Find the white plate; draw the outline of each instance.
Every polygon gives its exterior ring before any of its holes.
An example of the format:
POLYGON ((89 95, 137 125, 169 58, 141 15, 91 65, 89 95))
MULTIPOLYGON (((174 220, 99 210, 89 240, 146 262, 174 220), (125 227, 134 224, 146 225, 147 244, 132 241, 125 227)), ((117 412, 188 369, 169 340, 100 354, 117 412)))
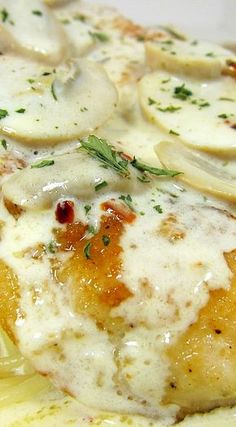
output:
POLYGON ((196 38, 208 40, 236 46, 236 0, 145 0, 141 1, 135 0, 109 0, 109 2, 104 0, 93 0, 94 3, 109 4, 116 7, 127 16, 142 24, 149 25, 154 25, 158 24, 165 25, 174 25, 196 38))

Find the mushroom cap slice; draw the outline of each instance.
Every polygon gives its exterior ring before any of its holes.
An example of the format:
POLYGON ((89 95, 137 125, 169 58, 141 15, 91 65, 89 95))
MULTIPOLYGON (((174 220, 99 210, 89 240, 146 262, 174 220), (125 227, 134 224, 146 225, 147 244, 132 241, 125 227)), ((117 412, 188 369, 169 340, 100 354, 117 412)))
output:
POLYGON ((36 209, 49 208, 54 202, 63 197, 76 197, 87 200, 93 199, 96 195, 96 185, 105 181, 106 185, 103 191, 107 192, 136 192, 138 193, 145 190, 144 186, 140 186, 138 179, 135 170, 129 178, 120 177, 116 172, 109 168, 105 169, 101 167, 101 163, 94 159, 86 153, 80 151, 67 154, 49 157, 42 162, 40 167, 34 164, 16 172, 7 178, 4 182, 2 188, 4 198, 23 208, 32 209, 36 209))
POLYGON ((214 44, 200 41, 192 41, 190 40, 184 41, 169 39, 164 41, 148 42, 146 44, 146 56, 148 65, 150 66, 152 70, 159 69, 165 70, 176 73, 180 73, 199 78, 214 78, 219 77, 222 73, 228 69, 228 62, 234 60, 236 63, 236 56, 228 50, 214 44))
POLYGON ((108 78, 102 66, 86 60, 80 60, 76 62, 62 65, 55 69, 51 67, 40 66, 39 64, 9 55, 0 57, 0 74, 4 76, 4 82, 0 89, 0 109, 5 111, 0 120, 0 128, 2 132, 11 136, 27 145, 41 146, 49 144, 53 145, 59 142, 79 137, 90 132, 107 120, 114 110, 117 100, 117 93, 115 87, 108 78))
POLYGON ((0 48, 6 51, 11 51, 46 62, 50 64, 57 64, 64 58, 67 53, 67 38, 60 23, 56 19, 48 7, 41 0, 20 0, 14 1, 0 0, 0 8, 2 11, 3 17, 0 23, 0 48))
POLYGON ((198 81, 193 79, 176 77, 166 72, 159 71, 146 75, 139 84, 139 94, 141 106, 145 115, 150 121, 171 134, 175 134, 181 142, 196 148, 211 152, 236 152, 236 84, 234 79, 229 77, 222 77, 216 80, 198 81))
POLYGON ((219 166, 213 158, 211 160, 203 153, 190 149, 179 143, 161 142, 155 147, 155 151, 159 159, 164 166, 170 168, 174 168, 182 172, 177 178, 193 187, 218 197, 222 199, 234 202, 236 201, 236 173, 233 175, 225 170, 224 166, 219 166))

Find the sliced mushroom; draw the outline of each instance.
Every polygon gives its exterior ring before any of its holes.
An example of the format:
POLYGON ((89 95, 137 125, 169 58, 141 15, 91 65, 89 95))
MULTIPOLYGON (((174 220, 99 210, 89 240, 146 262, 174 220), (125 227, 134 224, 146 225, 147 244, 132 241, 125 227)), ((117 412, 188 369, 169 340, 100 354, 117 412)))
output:
POLYGON ((74 63, 61 65, 56 69, 44 66, 12 56, 1 56, 0 61, 0 74, 4 76, 4 82, 0 89, 0 108, 3 112, 0 116, 0 130, 27 145, 31 144, 35 146, 52 144, 78 137, 91 131, 107 120, 114 110, 117 99, 117 93, 115 88, 108 78, 102 66, 86 60, 80 60, 74 63))
POLYGON ((137 175, 134 170, 130 178, 120 177, 116 172, 111 169, 105 169, 101 167, 101 163, 95 160, 85 153, 81 152, 67 154, 45 159, 44 163, 40 162, 35 165, 29 166, 22 170, 18 171, 5 180, 3 184, 2 190, 4 198, 18 206, 25 208, 33 209, 48 208, 54 202, 62 197, 75 197, 87 199, 91 199, 97 194, 96 189, 99 184, 105 182, 104 191, 116 192, 120 193, 125 192, 136 192, 143 191, 147 188, 141 185, 137 179, 137 175))
POLYGON ((50 64, 57 64, 64 58, 67 53, 67 44, 66 35, 63 29, 47 6, 41 0, 20 0, 14 1, 0 0, 0 8, 2 16, 0 24, 0 46, 3 51, 11 51, 44 61, 50 64))
POLYGON ((150 121, 176 137, 186 144, 196 148, 211 152, 236 152, 236 84, 233 78, 227 77, 223 77, 217 80, 199 81, 191 79, 176 77, 166 72, 158 71, 145 76, 139 84, 139 94, 141 106, 145 115, 150 121))
POLYGON ((203 153, 190 149, 179 143, 162 142, 155 147, 156 154, 158 155, 159 159, 164 166, 169 168, 173 168, 182 172, 177 178, 193 187, 223 199, 235 202, 236 200, 236 174, 233 175, 225 170, 224 166, 220 166, 214 161, 213 157, 211 160, 203 153))
POLYGON ((199 78, 215 78, 220 76, 224 71, 228 69, 228 61, 233 59, 236 63, 236 58, 234 54, 228 50, 214 44, 200 41, 185 41, 175 40, 171 38, 163 41, 151 42, 146 43, 146 52, 147 62, 152 70, 161 69, 176 73, 181 73, 199 78))
MULTIPOLYGON (((96 45, 96 38, 93 33, 96 32, 91 24, 86 22, 85 16, 80 11, 80 5, 76 2, 75 7, 71 7, 70 3, 67 8, 63 5, 54 9, 54 14, 57 19, 63 27, 64 31, 66 34, 68 42, 72 56, 83 56, 91 51, 96 45)), ((74 6, 74 4, 71 5, 74 6)))

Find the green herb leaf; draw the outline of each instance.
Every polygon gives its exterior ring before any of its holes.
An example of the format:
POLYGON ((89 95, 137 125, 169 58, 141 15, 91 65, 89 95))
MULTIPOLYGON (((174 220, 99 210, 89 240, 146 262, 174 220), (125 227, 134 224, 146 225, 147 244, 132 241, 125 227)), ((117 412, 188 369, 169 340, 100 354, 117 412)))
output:
POLYGON ((39 10, 33 10, 32 13, 33 15, 40 16, 40 17, 44 14, 39 10))
POLYGON ((95 186, 95 191, 97 192, 101 190, 103 188, 109 185, 108 184, 106 181, 103 181, 99 183, 95 186))
POLYGON ((54 160, 44 160, 40 161, 36 163, 31 165, 31 168, 40 168, 47 167, 53 165, 54 165, 55 161, 54 163, 54 160))
POLYGON ((103 234, 102 239, 104 246, 108 246, 110 244, 110 240, 109 236, 105 235, 104 236, 103 234))
POLYGON ((208 57, 214 57, 212 58, 216 57, 216 54, 214 52, 209 52, 204 55, 208 57))
POLYGON ((91 209, 91 205, 85 205, 84 208, 86 215, 88 214, 91 209))
POLYGON ((171 129, 170 128, 169 134, 176 135, 174 136, 179 136, 180 134, 171 129))
POLYGON ((4 118, 9 115, 7 110, 3 109, 0 109, 0 120, 4 118))
POLYGON ((55 101, 59 101, 58 100, 55 90, 55 80, 54 80, 51 85, 51 93, 55 101))
POLYGON ((172 45, 173 45, 174 41, 170 39, 163 41, 161 41, 161 44, 172 45))
POLYGON ((48 251, 49 252, 53 254, 55 254, 56 250, 56 243, 55 241, 51 241, 48 245, 47 247, 48 251))
POLYGON ((193 92, 185 87, 185 84, 180 85, 182 86, 178 86, 174 88, 174 98, 181 99, 179 100, 184 100, 184 101, 188 99, 189 97, 193 95, 193 92))
POLYGON ((209 107, 210 105, 210 103, 206 101, 202 101, 204 102, 199 102, 198 104, 200 108, 209 107))
POLYGON ((75 20, 78 20, 82 22, 85 22, 86 18, 86 16, 81 14, 77 14, 73 16, 74 21, 75 20))
POLYGON ((183 107, 170 105, 166 107, 158 107, 157 109, 162 112, 168 112, 173 113, 180 110, 183 107))
POLYGON ((223 113, 224 114, 219 114, 218 117, 223 119, 227 119, 229 116, 227 114, 223 113))
POLYGON ((177 171, 167 169, 163 169, 150 166, 146 164, 140 162, 134 157, 135 158, 131 161, 131 165, 137 169, 143 172, 148 172, 154 175, 159 176, 169 176, 173 177, 178 175, 182 173, 177 171))
POLYGON ((1 14, 1 18, 2 22, 6 22, 9 16, 9 15, 8 11, 4 8, 3 8, 0 13, 1 14))
POLYGON ((4 139, 2 139, 1 142, 2 147, 6 150, 7 150, 7 141, 4 139))
POLYGON ((87 232, 88 230, 88 233, 95 235, 96 233, 95 227, 91 224, 89 224, 88 227, 87 232))
POLYGON ((148 105, 152 105, 156 104, 156 101, 153 99, 149 97, 148 100, 148 105))
POLYGON ((23 108, 21 108, 17 110, 14 111, 17 113, 23 113, 27 110, 23 108))
POLYGON ((224 101, 235 102, 236 100, 232 98, 226 97, 220 97, 219 99, 220 101, 224 101))
POLYGON ((132 197, 128 194, 127 196, 123 195, 122 195, 118 198, 123 201, 129 208, 130 210, 135 211, 135 210, 132 204, 132 197))
POLYGON ((156 205, 152 207, 160 214, 164 212, 163 211, 160 205, 156 205))
POLYGON ((161 83, 164 84, 168 83, 170 80, 170 78, 168 78, 163 80, 162 79, 161 83))
POLYGON ((109 36, 106 34, 102 32, 93 32, 89 31, 89 33, 92 38, 96 39, 101 42, 108 42, 109 40, 109 36))
POLYGON ((91 246, 92 246, 91 242, 88 242, 85 246, 83 250, 84 254, 87 259, 91 259, 91 252, 90 254, 91 250, 91 246))
POLYGON ((145 183, 149 183, 150 181, 150 180, 146 174, 144 172, 141 176, 137 176, 137 178, 140 182, 145 183))
POLYGON ((121 159, 117 152, 103 139, 98 138, 94 135, 90 135, 87 141, 80 140, 82 148, 86 150, 91 156, 99 160, 116 171, 119 174, 125 177, 129 176, 128 162, 121 159))

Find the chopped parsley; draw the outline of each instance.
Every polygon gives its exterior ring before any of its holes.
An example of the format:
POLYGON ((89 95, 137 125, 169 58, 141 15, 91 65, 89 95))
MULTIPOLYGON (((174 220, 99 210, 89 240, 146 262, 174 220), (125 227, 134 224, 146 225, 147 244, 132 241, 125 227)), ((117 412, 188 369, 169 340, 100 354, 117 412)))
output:
POLYGON ((174 41, 170 39, 163 41, 160 42, 163 44, 169 45, 173 45, 174 41))
POLYGON ((204 102, 199 102, 198 105, 200 108, 209 107, 210 105, 210 103, 206 101, 202 101, 204 102))
POLYGON ((84 208, 86 215, 90 212, 91 208, 91 205, 85 205, 84 208))
POLYGON ((21 113, 21 114, 25 112, 27 110, 23 108, 19 108, 21 109, 15 110, 16 113, 21 113))
POLYGON ((89 31, 89 34, 92 38, 104 43, 104 42, 108 42, 109 40, 109 36, 106 34, 102 32, 93 32, 89 31))
POLYGON ((81 14, 77 14, 73 16, 74 21, 75 20, 78 20, 82 22, 85 22, 86 18, 86 16, 81 14))
POLYGON ((108 186, 108 183, 105 181, 103 181, 99 183, 95 186, 95 191, 97 192, 104 188, 104 187, 108 186))
POLYGON ((89 224, 88 227, 88 233, 95 235, 96 233, 95 227, 91 224, 89 224))
POLYGON ((31 165, 31 168, 40 168, 47 167, 53 165, 54 165, 55 161, 54 163, 54 160, 44 160, 40 161, 36 163, 31 165))
POLYGON ((30 78, 26 80, 31 84, 32 84, 36 81, 35 80, 30 78))
POLYGON ((0 120, 4 118, 9 115, 7 110, 3 109, 0 109, 0 120))
POLYGON ((219 114, 218 117, 224 119, 226 119, 230 116, 224 113, 221 114, 219 114))
POLYGON ((110 240, 109 236, 105 235, 104 236, 103 234, 102 239, 104 246, 108 246, 110 244, 110 240))
POLYGON ((156 104, 156 101, 153 99, 149 97, 148 100, 148 105, 152 105, 156 104))
POLYGON ((49 252, 53 254, 55 254, 56 250, 56 245, 55 241, 51 241, 48 245, 47 247, 48 251, 49 252))
POLYGON ((180 110, 183 107, 170 105, 166 107, 158 107, 157 109, 162 112, 168 112, 173 113, 180 110))
POLYGON ((169 134, 177 136, 181 135, 175 131, 171 129, 170 128, 169 134))
POLYGON ((127 196, 123 195, 122 195, 118 198, 123 201, 129 208, 130 210, 135 211, 135 210, 132 204, 132 197, 128 194, 127 196))
POLYGON ((9 15, 8 11, 4 8, 0 11, 1 17, 2 22, 6 22, 8 20, 9 16, 9 15))
POLYGON ((7 141, 4 139, 3 139, 0 141, 2 146, 4 149, 5 150, 7 150, 7 141))
POLYGON ((32 14, 37 16, 41 16, 40 17, 44 14, 39 10, 32 10, 32 14))
POLYGON ((55 101, 59 101, 58 100, 55 90, 55 80, 54 80, 51 85, 51 93, 55 101))
POLYGON ((236 100, 232 98, 226 97, 220 97, 219 99, 220 101, 224 101, 235 102, 236 100))
POLYGON ((131 161, 131 165, 137 169, 143 172, 148 172, 151 174, 158 176, 168 176, 173 177, 179 175, 181 172, 176 171, 167 169, 163 169, 150 166, 140 162, 134 157, 135 158, 131 161))
POLYGON ((92 246, 91 242, 88 242, 85 246, 83 251, 86 258, 87 259, 91 259, 91 252, 90 254, 91 250, 91 246, 92 246))
POLYGON ((174 88, 174 98, 176 98, 184 101, 188 99, 189 97, 193 95, 193 92, 187 88, 185 87, 185 83, 184 83, 180 86, 178 86, 174 88))
POLYGON ((149 183, 150 181, 149 177, 144 173, 142 175, 137 177, 138 180, 143 183, 149 183))
POLYGON ((160 205, 156 205, 152 207, 160 214, 164 212, 163 211, 160 205))
POLYGON ((81 107, 80 110, 82 112, 88 111, 88 108, 86 107, 81 107))
POLYGON ((214 57, 212 58, 216 57, 216 54, 214 52, 209 52, 204 55, 208 57, 214 57))
POLYGON ((165 84, 169 82, 170 80, 170 78, 166 79, 165 79, 160 82, 163 84, 165 84))

